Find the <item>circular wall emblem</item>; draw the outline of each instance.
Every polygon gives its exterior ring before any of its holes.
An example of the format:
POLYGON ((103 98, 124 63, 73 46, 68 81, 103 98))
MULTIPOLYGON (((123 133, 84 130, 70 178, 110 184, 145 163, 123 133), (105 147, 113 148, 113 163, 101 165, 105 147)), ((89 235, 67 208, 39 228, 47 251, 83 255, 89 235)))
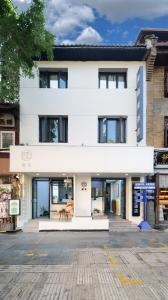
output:
POLYGON ((87 182, 83 181, 82 183, 81 181, 81 186, 84 188, 88 187, 87 186, 87 182))
POLYGON ((32 158, 32 152, 29 150, 24 150, 21 152, 21 156, 22 160, 26 161, 30 161, 32 158))

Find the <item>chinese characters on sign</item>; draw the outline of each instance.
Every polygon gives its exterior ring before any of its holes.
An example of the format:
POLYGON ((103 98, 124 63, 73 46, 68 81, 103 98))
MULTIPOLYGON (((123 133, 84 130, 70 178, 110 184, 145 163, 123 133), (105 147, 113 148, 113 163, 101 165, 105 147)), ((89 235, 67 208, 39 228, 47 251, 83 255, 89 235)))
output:
POLYGON ((20 215, 20 200, 18 199, 11 199, 9 202, 9 215, 12 216, 16 216, 20 215))
POLYGON ((160 168, 167 168, 168 166, 168 151, 164 150, 155 150, 154 153, 154 164, 155 168, 159 167, 160 168))

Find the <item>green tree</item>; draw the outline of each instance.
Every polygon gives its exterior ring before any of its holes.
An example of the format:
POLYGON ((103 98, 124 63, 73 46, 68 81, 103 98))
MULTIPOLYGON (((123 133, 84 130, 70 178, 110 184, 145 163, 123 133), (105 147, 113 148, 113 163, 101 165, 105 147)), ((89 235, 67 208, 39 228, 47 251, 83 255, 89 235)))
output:
POLYGON ((24 12, 19 13, 10 0, 0 0, 0 59, 1 63, 0 98, 0 102, 14 102, 19 100, 19 84, 20 74, 31 77, 33 76, 32 69, 36 66, 33 58, 40 58, 42 53, 46 53, 49 60, 51 60, 53 56, 52 47, 54 43, 54 36, 45 29, 44 4, 42 0, 32 0, 31 6, 24 12))

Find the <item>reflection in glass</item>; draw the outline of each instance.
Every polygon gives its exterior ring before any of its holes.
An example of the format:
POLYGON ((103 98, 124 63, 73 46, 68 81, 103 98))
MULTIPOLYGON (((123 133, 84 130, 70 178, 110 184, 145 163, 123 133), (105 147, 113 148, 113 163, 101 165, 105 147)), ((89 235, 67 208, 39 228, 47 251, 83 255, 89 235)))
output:
POLYGON ((52 88, 57 89, 58 87, 58 75, 56 74, 50 74, 50 88, 52 88))
POLYGON ((100 77, 100 88, 102 89, 106 89, 106 75, 101 74, 100 77))

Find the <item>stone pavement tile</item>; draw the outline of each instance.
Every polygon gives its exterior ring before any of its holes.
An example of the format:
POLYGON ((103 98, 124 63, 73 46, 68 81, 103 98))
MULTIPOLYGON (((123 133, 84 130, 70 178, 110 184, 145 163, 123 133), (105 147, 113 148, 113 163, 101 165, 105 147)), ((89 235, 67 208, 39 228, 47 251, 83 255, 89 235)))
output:
POLYGON ((132 284, 134 285, 125 285, 125 286, 121 288, 123 288, 126 294, 128 299, 131 300, 161 300, 162 298, 159 299, 153 292, 149 286, 141 285, 136 285, 132 284))
POLYGON ((15 277, 15 273, 5 272, 7 273, 1 273, 0 271, 0 284, 7 284, 12 281, 13 281, 15 277))
POLYGON ((101 290, 100 298, 98 299, 105 300, 130 300, 132 299, 128 297, 126 292, 124 288, 118 287, 114 284, 108 283, 110 284, 106 284, 102 283, 104 284, 100 284, 100 292, 101 290))
POLYGON ((167 265, 168 267, 168 254, 163 252, 153 252, 147 253, 149 252, 144 253, 140 253, 139 251, 138 255, 142 258, 145 263, 151 266, 160 267, 158 266, 163 266, 167 265))
POLYGON ((1 299, 6 300, 19 300, 17 299, 24 300, 28 300, 31 293, 34 288, 35 290, 35 285, 33 284, 28 284, 18 283, 20 284, 10 285, 6 286, 1 292, 1 299))
POLYGON ((168 298, 168 284, 159 283, 161 284, 156 284, 152 286, 151 285, 151 289, 153 293, 158 300, 167 300, 168 298))

